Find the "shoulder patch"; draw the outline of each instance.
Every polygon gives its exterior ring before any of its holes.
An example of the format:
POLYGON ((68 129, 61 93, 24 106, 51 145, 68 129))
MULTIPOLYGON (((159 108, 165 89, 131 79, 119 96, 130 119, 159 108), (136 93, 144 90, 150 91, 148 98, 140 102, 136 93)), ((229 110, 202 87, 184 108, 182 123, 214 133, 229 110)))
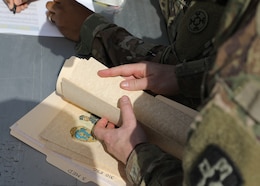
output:
POLYGON ((195 164, 194 164, 189 176, 190 180, 190 185, 195 186, 232 186, 241 186, 243 182, 243 181, 240 174, 238 170, 228 156, 218 147, 214 145, 209 145, 205 150, 200 156, 195 164))

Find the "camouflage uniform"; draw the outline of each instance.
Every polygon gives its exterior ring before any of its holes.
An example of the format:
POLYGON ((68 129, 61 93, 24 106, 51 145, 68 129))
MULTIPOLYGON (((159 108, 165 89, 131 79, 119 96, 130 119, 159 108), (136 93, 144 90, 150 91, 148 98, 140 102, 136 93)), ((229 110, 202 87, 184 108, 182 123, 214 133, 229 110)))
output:
POLYGON ((109 22, 102 16, 98 14, 94 14, 86 19, 81 29, 80 40, 76 49, 78 55, 91 55, 104 64, 109 67, 122 64, 138 62, 144 60, 151 61, 159 63, 176 65, 176 73, 181 91, 179 101, 184 104, 194 108, 200 103, 200 86, 203 79, 203 72, 207 70, 210 65, 209 54, 212 49, 212 40, 218 27, 220 18, 223 11, 223 6, 210 2, 198 1, 191 2, 188 0, 160 0, 160 5, 167 24, 168 34, 170 42, 169 46, 158 45, 150 43, 147 43, 140 39, 133 36, 123 28, 109 22), (188 5, 192 7, 187 9, 188 5), (203 11, 207 8, 207 12, 203 11))
POLYGON ((199 115, 193 123, 182 161, 182 167, 180 161, 163 152, 157 147, 151 144, 139 144, 134 150, 129 157, 126 170, 129 180, 136 185, 163 185, 204 186, 257 186, 260 182, 260 142, 260 44, 260 4, 258 0, 228 0, 222 19, 221 26, 214 41, 216 56, 214 66, 208 74, 207 83, 207 87, 211 92, 204 105, 199 115))

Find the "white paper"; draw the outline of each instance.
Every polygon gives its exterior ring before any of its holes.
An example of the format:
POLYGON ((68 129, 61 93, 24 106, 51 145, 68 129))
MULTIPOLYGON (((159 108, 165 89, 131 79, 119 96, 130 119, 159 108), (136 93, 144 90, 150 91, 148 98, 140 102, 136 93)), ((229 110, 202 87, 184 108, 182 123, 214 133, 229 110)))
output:
POLYGON ((124 2, 124 0, 94 0, 97 2, 103 3, 108 5, 117 6, 121 6, 124 2))
MULTIPOLYGON (((26 9, 20 13, 14 14, 7 7, 3 0, 0 0, 0 33, 22 34, 23 35, 45 36, 56 37, 63 37, 63 36, 59 31, 55 25, 48 20, 47 21, 46 13, 47 11, 46 6, 46 2, 50 1, 48 0, 38 0, 31 3, 30 4, 27 9, 26 9)), ((92 0, 78 0, 78 3, 79 2, 90 9, 94 11, 94 8, 92 0)))

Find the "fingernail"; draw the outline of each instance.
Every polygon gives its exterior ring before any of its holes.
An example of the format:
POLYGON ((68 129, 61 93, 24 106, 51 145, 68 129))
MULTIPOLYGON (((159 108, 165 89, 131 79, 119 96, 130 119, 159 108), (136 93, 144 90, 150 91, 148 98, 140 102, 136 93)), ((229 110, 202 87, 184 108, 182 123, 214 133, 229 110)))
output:
POLYGON ((126 81, 125 81, 121 83, 121 87, 124 88, 128 88, 129 87, 129 83, 126 81))
POLYGON ((126 102, 124 101, 128 101, 128 97, 125 95, 124 95, 121 97, 121 101, 126 102))

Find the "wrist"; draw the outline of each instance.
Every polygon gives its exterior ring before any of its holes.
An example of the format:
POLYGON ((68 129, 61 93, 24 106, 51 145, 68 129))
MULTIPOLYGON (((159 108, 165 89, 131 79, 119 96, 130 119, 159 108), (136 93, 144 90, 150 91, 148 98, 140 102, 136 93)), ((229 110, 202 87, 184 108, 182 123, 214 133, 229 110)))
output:
POLYGON ((126 157, 127 157, 125 163, 124 163, 126 166, 131 155, 137 147, 147 143, 148 142, 142 142, 137 144, 134 146, 134 147, 126 157))

